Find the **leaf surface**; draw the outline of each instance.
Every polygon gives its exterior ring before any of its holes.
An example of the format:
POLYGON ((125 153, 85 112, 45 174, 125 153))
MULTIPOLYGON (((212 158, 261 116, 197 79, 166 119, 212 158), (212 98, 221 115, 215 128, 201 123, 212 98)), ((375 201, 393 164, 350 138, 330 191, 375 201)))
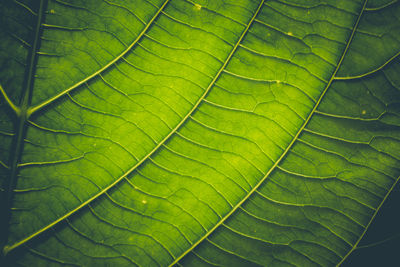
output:
POLYGON ((210 265, 331 266, 342 262, 356 246, 400 176, 400 60, 400 4, 396 1, 200 1, 178 0, 156 1, 116 1, 43 0, 39 1, 5 1, 1 3, 0 81, 2 97, 0 109, 1 167, 4 224, 2 228, 5 260, 12 265, 149 266, 185 265, 192 266, 210 265))

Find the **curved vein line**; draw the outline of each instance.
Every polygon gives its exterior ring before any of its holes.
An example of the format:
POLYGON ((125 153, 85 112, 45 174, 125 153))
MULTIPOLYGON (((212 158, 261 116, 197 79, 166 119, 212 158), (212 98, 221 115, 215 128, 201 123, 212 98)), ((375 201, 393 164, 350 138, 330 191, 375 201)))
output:
POLYGON ((361 74, 353 76, 343 77, 336 77, 333 79, 338 80, 349 80, 362 78, 368 76, 377 72, 381 70, 387 65, 393 61, 398 57, 400 56, 400 51, 399 51, 389 59, 383 64, 377 68, 368 72, 361 74))
POLYGON ((75 161, 81 159, 83 159, 85 156, 85 154, 82 155, 77 157, 73 157, 68 159, 62 159, 54 161, 38 162, 30 162, 22 163, 18 164, 19 169, 20 168, 33 166, 38 165, 50 165, 66 163, 75 161))
MULTIPOLYGON (((161 147, 187 120, 197 108, 206 96, 210 90, 214 85, 230 61, 230 60, 237 49, 242 40, 248 31, 252 23, 259 12, 265 0, 262 0, 261 3, 250 21, 228 56, 205 91, 192 108, 174 129, 162 140, 144 157, 131 168, 121 176, 112 183, 96 194, 78 206, 77 207, 51 223, 10 246, 4 248, 4 253, 6 254, 18 247, 24 244, 33 238, 37 236, 74 214, 80 210, 85 207, 93 201, 97 199, 124 179, 135 170, 161 147)), ((164 5, 169 1, 167 0, 164 5)))
POLYGON ((38 14, 32 10, 29 6, 16 0, 12 1, 21 7, 25 9, 33 15, 36 16, 38 16, 38 14))
POLYGON ((50 104, 61 97, 83 84, 87 82, 98 75, 103 72, 123 57, 137 44, 153 23, 168 3, 171 0, 166 0, 162 6, 158 10, 156 13, 141 32, 137 37, 124 51, 111 61, 100 69, 84 79, 78 82, 56 95, 35 106, 28 109, 27 114, 28 118, 34 113, 40 110, 44 107, 50 104))
POLYGON ((375 247, 385 243, 389 241, 391 241, 400 237, 400 233, 398 233, 391 236, 390 236, 382 240, 365 245, 359 246, 356 247, 355 250, 360 249, 375 247))
POLYGON ((388 7, 392 5, 397 3, 398 2, 397 0, 393 0, 393 1, 387 3, 381 6, 375 7, 366 8, 365 11, 378 11, 388 7))
POLYGON ((339 69, 347 52, 354 35, 366 6, 368 0, 365 0, 361 10, 353 28, 352 32, 347 42, 347 44, 338 63, 336 68, 333 73, 328 83, 322 92, 312 111, 310 113, 307 119, 294 137, 291 142, 286 149, 275 163, 265 175, 243 199, 228 213, 211 229, 200 239, 184 252, 169 265, 169 267, 173 266, 175 264, 187 254, 191 251, 212 233, 221 225, 257 190, 275 169, 280 162, 286 155, 300 135, 305 127, 308 123, 322 100, 328 89, 333 81, 335 76, 339 69))
POLYGON ((0 92, 3 97, 10 108, 14 111, 17 116, 19 116, 20 112, 20 108, 15 105, 11 99, 10 99, 5 91, 1 85, 0 83, 0 92))
POLYGON ((357 247, 359 243, 365 235, 371 224, 374 220, 376 216, 387 199, 390 194, 398 183, 400 179, 400 176, 399 176, 388 191, 384 198, 377 208, 376 209, 373 215, 362 233, 357 241, 351 249, 336 266, 340 266, 348 257, 357 247))

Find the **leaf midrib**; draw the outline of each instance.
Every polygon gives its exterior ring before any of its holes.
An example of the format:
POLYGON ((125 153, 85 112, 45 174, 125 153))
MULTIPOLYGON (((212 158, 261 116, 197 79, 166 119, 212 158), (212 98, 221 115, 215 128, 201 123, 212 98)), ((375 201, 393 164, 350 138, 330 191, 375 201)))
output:
MULTIPOLYGON (((25 79, 23 85, 19 106, 14 106, 17 118, 15 126, 14 126, 16 130, 10 151, 10 172, 5 182, 3 209, 0 211, 4 225, 0 231, 1 234, 0 245, 5 247, 3 249, 3 255, 7 254, 7 244, 9 224, 11 213, 11 208, 13 196, 13 192, 16 182, 18 171, 18 162, 21 156, 23 148, 23 141, 27 124, 27 111, 29 107, 33 88, 35 71, 36 71, 37 53, 39 49, 41 40, 40 38, 42 27, 42 21, 44 20, 45 14, 44 10, 47 5, 47 0, 40 0, 37 15, 34 35, 33 36, 33 42, 27 58, 27 66, 25 79)), ((9 101, 9 105, 13 108, 13 103, 9 101)), ((4 91, 4 96, 7 100, 6 95, 4 91)))
MULTIPOLYGON (((161 147, 187 120, 197 108, 207 95, 226 67, 233 55, 236 51, 240 44, 242 40, 248 31, 255 18, 261 9, 263 5, 265 0, 262 0, 253 16, 248 23, 246 27, 243 31, 240 37, 234 46, 226 59, 223 64, 215 75, 213 80, 212 80, 207 88, 192 108, 186 115, 164 139, 162 140, 144 157, 131 168, 112 183, 96 194, 72 210, 56 220, 25 238, 4 249, 5 253, 8 253, 18 247, 22 245, 66 219, 82 209, 101 196, 120 182, 135 170, 161 147)), ((30 109, 30 115, 40 109, 44 106, 50 104, 51 103, 44 103, 30 109)), ((170 0, 167 0, 159 11, 158 14, 162 11, 166 4, 170 0)), ((69 93, 64 90, 64 94, 69 93)))
POLYGON ((341 57, 330 79, 320 96, 314 107, 310 112, 306 120, 293 138, 291 142, 286 149, 279 158, 270 169, 258 183, 248 193, 245 197, 210 230, 201 238, 188 249, 172 262, 168 267, 171 267, 179 262, 184 256, 190 252, 196 247, 203 241, 221 225, 252 195, 264 182, 275 169, 286 155, 289 151, 311 119, 323 98, 328 90, 334 79, 340 67, 343 60, 346 55, 359 23, 366 6, 368 0, 365 0, 357 19, 354 25, 351 33, 341 57))

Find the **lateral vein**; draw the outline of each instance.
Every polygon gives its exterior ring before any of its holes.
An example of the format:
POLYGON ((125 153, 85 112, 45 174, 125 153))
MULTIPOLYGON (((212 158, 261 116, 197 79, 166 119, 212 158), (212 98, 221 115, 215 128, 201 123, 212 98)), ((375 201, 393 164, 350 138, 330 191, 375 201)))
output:
MULTIPOLYGON (((245 29, 221 67, 202 95, 195 104, 192 108, 186 115, 164 139, 157 144, 150 152, 126 172, 112 183, 93 196, 82 203, 74 209, 64 215, 46 226, 31 234, 25 238, 8 247, 5 249, 6 253, 24 244, 33 238, 44 232, 77 212, 92 202, 97 199, 124 179, 135 170, 154 153, 179 129, 198 107, 223 72, 244 37, 248 31, 250 26, 261 9, 261 8, 265 0, 262 0, 257 10, 245 29)), ((160 9, 159 13, 162 11, 160 9)))
POLYGON ((3 97, 10 108, 14 111, 17 116, 19 116, 20 112, 20 108, 14 104, 12 100, 9 97, 2 86, 1 85, 0 83, 0 92, 3 97))
POLYGON ((294 137, 291 142, 286 149, 279 158, 261 180, 255 185, 253 189, 249 191, 247 195, 208 232, 188 249, 177 258, 169 265, 170 267, 177 263, 181 259, 188 253, 196 247, 205 239, 212 233, 230 217, 264 182, 278 165, 280 162, 286 155, 310 120, 323 98, 334 79, 335 76, 339 69, 344 58, 347 53, 348 49, 353 38, 358 25, 367 3, 367 0, 365 0, 364 4, 362 8, 356 21, 351 34, 347 42, 347 44, 344 50, 336 68, 333 73, 330 80, 321 94, 313 109, 310 113, 307 119, 294 137))
POLYGON ((137 37, 126 49, 111 61, 100 69, 84 79, 76 83, 63 91, 52 97, 35 106, 28 109, 28 118, 34 113, 42 109, 46 106, 52 103, 58 99, 63 96, 82 85, 103 72, 126 55, 141 39, 145 34, 150 27, 168 3, 171 0, 166 0, 162 6, 158 10, 156 13, 137 37))

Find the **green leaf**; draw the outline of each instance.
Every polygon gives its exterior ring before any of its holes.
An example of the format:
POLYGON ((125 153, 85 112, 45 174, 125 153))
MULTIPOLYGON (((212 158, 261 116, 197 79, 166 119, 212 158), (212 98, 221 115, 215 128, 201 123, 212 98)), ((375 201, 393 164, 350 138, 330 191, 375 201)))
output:
POLYGON ((342 263, 358 244, 381 206, 400 178, 400 2, 387 0, 354 1, 254 0, 197 1, 187 0, 39 0, 5 0, 0 3, 0 93, 0 176, 2 188, 1 231, 4 264, 11 266, 132 266, 205 265, 332 266, 342 263))

